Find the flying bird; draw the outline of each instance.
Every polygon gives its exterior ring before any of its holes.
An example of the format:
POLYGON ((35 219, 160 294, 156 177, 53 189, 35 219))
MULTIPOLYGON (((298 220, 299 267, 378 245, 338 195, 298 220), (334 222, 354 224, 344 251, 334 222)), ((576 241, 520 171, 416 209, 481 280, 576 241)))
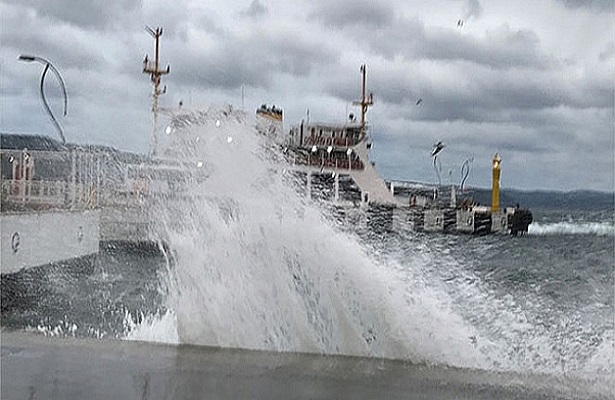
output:
POLYGON ((461 28, 463 26, 464 22, 462 19, 459 19, 457 22, 457 26, 461 28))
POLYGON ((420 97, 416 102, 416 106, 420 105, 423 101, 422 97, 421 99, 420 97))
POLYGON ((435 144, 433 150, 432 148, 431 156, 434 157, 446 146, 440 141, 439 142, 435 144))

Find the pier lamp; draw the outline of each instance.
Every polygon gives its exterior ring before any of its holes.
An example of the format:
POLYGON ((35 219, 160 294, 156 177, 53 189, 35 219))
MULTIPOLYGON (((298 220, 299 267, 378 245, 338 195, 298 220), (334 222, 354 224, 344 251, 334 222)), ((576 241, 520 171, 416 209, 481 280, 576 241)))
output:
POLYGON ((54 73, 58 80, 64 96, 64 110, 63 115, 67 116, 67 104, 68 100, 64 82, 59 72, 49 60, 38 56, 26 55, 20 55, 18 59, 19 61, 28 62, 38 62, 46 66, 45 67, 41 76, 40 85, 40 93, 44 106, 61 138, 64 145, 66 142, 65 137, 62 129, 52 112, 46 99, 44 91, 44 83, 47 72, 50 70, 54 73))

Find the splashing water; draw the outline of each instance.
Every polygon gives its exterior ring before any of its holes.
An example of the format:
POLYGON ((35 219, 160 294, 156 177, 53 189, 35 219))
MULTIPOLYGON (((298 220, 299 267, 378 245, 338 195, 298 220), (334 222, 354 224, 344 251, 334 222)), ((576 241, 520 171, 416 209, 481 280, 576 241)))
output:
MULTIPOLYGON (((207 174, 207 179, 190 189, 190 201, 175 202, 160 213, 172 254, 167 283, 168 307, 173 314, 180 343, 268 350, 371 356, 464 366, 487 366, 484 355, 469 340, 477 334, 451 311, 450 299, 443 293, 436 292, 422 281, 419 272, 411 280, 401 266, 393 267, 376 262, 355 238, 336 229, 320 211, 292 190, 292 179, 276 161, 272 145, 245 122, 245 115, 210 109, 205 113, 194 114, 180 133, 187 150, 182 157, 195 157, 206 164, 200 173, 207 174)), ((155 331, 151 324, 162 323, 162 318, 147 321, 131 330, 131 336, 139 338, 141 330, 155 331)), ((153 340, 173 341, 164 335, 153 340)))
MULTIPOLYGON (((404 253, 404 261, 385 257, 353 235, 340 230, 323 212, 293 189, 293 178, 277 160, 278 154, 274 145, 257 133, 246 116, 236 112, 212 109, 188 115, 174 149, 178 157, 193 160, 197 166, 187 196, 160 205, 158 212, 164 238, 170 247, 165 284, 167 314, 147 316, 128 324, 129 339, 268 350, 382 357, 483 369, 530 370, 558 373, 558 356, 563 351, 585 351, 559 345, 558 332, 569 330, 568 326, 551 328, 537 325, 522 307, 509 298, 501 298, 468 272, 460 269, 460 262, 441 249, 436 262, 433 247, 417 237, 414 252, 404 253), (444 288, 441 273, 445 269, 454 275, 453 290, 444 288), (459 312, 459 303, 463 303, 472 313, 459 312)), ((590 358, 587 370, 612 373, 613 331, 606 331, 597 352, 583 355, 590 358)), ((527 304, 534 300, 538 309, 542 301, 528 296, 527 304)))

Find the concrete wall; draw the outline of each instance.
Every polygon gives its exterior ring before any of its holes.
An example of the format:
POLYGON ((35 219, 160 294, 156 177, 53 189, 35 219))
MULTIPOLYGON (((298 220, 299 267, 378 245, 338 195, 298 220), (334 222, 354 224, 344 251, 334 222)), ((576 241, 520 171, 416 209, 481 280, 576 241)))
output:
POLYGON ((99 246, 99 226, 100 212, 95 210, 88 211, 69 211, 35 212, 0 215, 1 246, 0 273, 5 274, 17 272, 22 269, 97 253, 99 246))

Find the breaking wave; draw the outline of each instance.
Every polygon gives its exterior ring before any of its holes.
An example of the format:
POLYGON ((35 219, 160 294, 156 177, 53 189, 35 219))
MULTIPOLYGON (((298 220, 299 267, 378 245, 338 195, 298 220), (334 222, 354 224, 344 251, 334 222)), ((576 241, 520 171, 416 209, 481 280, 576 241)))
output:
MULTIPOLYGON (((177 156, 193 160, 197 168, 185 197, 161 205, 158 213, 164 240, 169 246, 164 287, 167 313, 150 316, 126 316, 127 339, 289 352, 305 352, 380 357, 471 368, 562 373, 561 360, 566 357, 572 360, 566 367, 581 371, 596 371, 607 374, 614 370, 608 356, 613 344, 612 331, 602 332, 596 340, 602 344, 599 350, 587 349, 582 341, 569 355, 564 344, 571 328, 568 323, 558 327, 556 333, 533 320, 526 310, 509 296, 503 297, 462 267, 461 261, 449 256, 445 247, 440 248, 436 261, 431 243, 423 236, 415 235, 402 239, 415 247, 401 257, 380 255, 379 250, 352 233, 340 229, 323 211, 292 188, 299 184, 295 176, 287 172, 274 145, 263 136, 256 134, 251 120, 243 114, 227 109, 210 109, 202 112, 188 112, 177 129, 177 156), (439 274, 443 271, 456 272, 448 290, 439 274)), ((531 235, 570 233, 613 234, 613 224, 535 224, 530 227, 531 235)), ((540 298, 528 296, 535 304, 540 309, 540 298)))
POLYGON ((611 236, 615 236, 615 225, 611 222, 569 222, 543 223, 533 222, 529 227, 528 234, 533 235, 588 235, 611 236))

